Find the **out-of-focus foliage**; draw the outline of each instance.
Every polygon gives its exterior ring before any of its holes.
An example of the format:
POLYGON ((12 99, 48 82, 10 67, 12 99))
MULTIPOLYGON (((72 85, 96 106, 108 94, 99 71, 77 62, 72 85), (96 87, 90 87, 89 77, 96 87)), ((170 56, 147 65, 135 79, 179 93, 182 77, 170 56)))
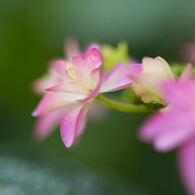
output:
MULTIPOLYGON (((171 65, 171 68, 175 75, 180 76, 186 67, 186 64, 182 64, 174 63, 171 65)), ((192 67, 192 73, 194 76, 195 72, 195 68, 193 65, 192 67)))
POLYGON ((128 51, 128 47, 127 43, 121 41, 115 49, 113 46, 107 44, 103 44, 101 47, 101 51, 103 59, 103 70, 108 71, 113 68, 116 64, 121 63, 126 64, 130 63, 130 59, 128 51))
POLYGON ((127 195, 130 193, 136 195, 147 195, 134 184, 131 184, 130 182, 119 180, 116 178, 107 177, 99 174, 98 173, 83 167, 78 163, 76 163, 70 158, 65 158, 50 154, 50 155, 45 153, 46 151, 42 149, 37 148, 37 151, 28 143, 12 143, 8 142, 8 143, 1 144, 0 166, 2 167, 0 170, 0 194, 5 195, 13 195, 17 194, 24 195, 32 195, 36 194, 43 195, 47 194, 48 195, 75 195, 84 195, 88 194, 93 195, 115 195, 122 194, 127 195), (14 151, 14 147, 20 149, 20 153, 14 151), (28 153, 32 154, 33 152, 33 157, 28 153), (26 158, 30 156, 30 159, 26 159, 26 158), (5 154, 6 148, 7 150, 5 154))

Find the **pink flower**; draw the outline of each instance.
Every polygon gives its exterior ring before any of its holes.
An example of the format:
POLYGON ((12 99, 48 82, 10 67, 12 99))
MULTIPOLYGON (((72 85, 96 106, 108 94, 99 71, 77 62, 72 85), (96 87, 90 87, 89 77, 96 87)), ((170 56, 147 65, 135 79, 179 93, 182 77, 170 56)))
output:
MULTIPOLYGON (((53 111, 43 115, 38 118, 36 122, 34 134, 35 138, 39 140, 42 140, 52 132, 58 124, 64 115, 66 113, 67 109, 60 109, 53 111)), ((62 79, 60 75, 56 72, 54 66, 52 64, 56 62, 52 62, 49 66, 49 69, 47 74, 34 82, 33 88, 35 92, 42 95, 45 94, 45 90, 49 87, 54 85, 62 81, 62 79)), ((79 47, 78 42, 74 39, 68 39, 65 43, 65 55, 67 60, 69 61, 71 60, 73 56, 77 56, 82 55, 81 50, 79 47)), ((90 116, 88 116, 92 119, 101 120, 106 114, 106 108, 101 105, 101 104, 97 102, 97 103, 93 104, 92 108, 90 110, 90 116)), ((99 47, 97 44, 93 44, 89 47, 93 47, 99 49, 99 47)))
POLYGON ((192 112, 195 107, 191 106, 194 105, 193 100, 193 95, 195 95, 195 91, 194 80, 190 80, 191 70, 191 65, 189 64, 183 73, 179 80, 169 81, 165 81, 162 86, 162 92, 164 95, 164 100, 167 105, 167 107, 161 110, 150 118, 143 126, 140 133, 142 139, 146 141, 152 141, 156 149, 160 151, 167 151, 178 146, 183 143, 185 137, 184 135, 188 136, 189 131, 186 130, 187 126, 191 124, 191 118, 193 114, 192 112), (188 110, 188 112, 185 111, 188 110))
POLYGON ((128 65, 124 67, 122 64, 118 64, 112 71, 105 75, 101 75, 100 71, 102 64, 102 57, 98 49, 94 48, 90 48, 81 56, 76 56, 72 57, 72 62, 67 62, 63 60, 59 60, 54 63, 54 67, 60 78, 62 82, 59 82, 55 85, 48 88, 47 93, 43 98, 33 113, 33 116, 43 116, 48 113, 58 111, 65 110, 66 112, 61 120, 61 136, 65 145, 68 147, 71 147, 75 140, 82 132, 85 126, 86 121, 87 113, 95 97, 100 93, 114 91, 130 86, 132 82, 128 77, 129 73, 133 71, 135 66, 128 65))
POLYGON ((152 142, 157 150, 165 152, 175 148, 179 147, 179 154, 178 161, 179 167, 181 171, 181 175, 185 185, 190 194, 195 195, 195 156, 195 97, 195 79, 190 79, 191 71, 191 64, 186 69, 179 80, 171 81, 167 81, 163 83, 162 87, 162 91, 164 95, 164 99, 168 106, 151 117, 143 126, 140 133, 142 139, 148 142, 152 142))

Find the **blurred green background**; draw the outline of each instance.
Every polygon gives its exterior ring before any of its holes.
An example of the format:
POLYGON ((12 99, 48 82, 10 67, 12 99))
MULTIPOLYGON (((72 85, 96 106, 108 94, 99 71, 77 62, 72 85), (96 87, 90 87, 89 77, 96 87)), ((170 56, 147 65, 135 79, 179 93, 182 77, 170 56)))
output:
POLYGON ((160 154, 154 151, 152 146, 141 143, 136 136, 136 132, 141 122, 147 116, 141 115, 133 115, 110 111, 108 116, 102 121, 89 121, 85 132, 80 142, 71 149, 65 149, 61 139, 59 129, 41 143, 33 142, 32 135, 35 119, 30 116, 40 97, 32 93, 31 85, 34 80, 44 74, 50 61, 55 58, 63 56, 63 44, 65 39, 73 36, 77 38, 83 47, 92 42, 107 43, 115 45, 121 40, 128 41, 130 52, 135 58, 140 59, 144 56, 150 56, 154 57, 159 55, 172 62, 181 60, 179 55, 180 47, 186 42, 192 40, 195 34, 195 0, 186 1, 178 0, 101 0, 97 1, 89 0, 32 0, 0 0, 0 90, 0 127, 1 132, 0 141, 0 194, 34 194, 141 194, 157 195, 171 194, 183 195, 185 194, 180 182, 176 167, 175 152, 160 154))

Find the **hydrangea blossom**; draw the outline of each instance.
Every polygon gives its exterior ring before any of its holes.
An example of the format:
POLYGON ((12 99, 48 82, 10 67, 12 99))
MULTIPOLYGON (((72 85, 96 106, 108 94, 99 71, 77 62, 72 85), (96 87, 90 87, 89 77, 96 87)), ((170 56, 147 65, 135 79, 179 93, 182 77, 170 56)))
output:
MULTIPOLYGON (((58 109, 43 115, 39 117, 36 121, 34 133, 35 138, 39 140, 43 139, 54 130, 67 110, 68 109, 58 109)), ((39 79, 36 80, 33 85, 33 88, 35 92, 41 95, 44 95, 47 88, 56 84, 62 81, 62 79, 60 75, 56 72, 54 66, 52 64, 56 62, 52 62, 49 66, 49 69, 46 75, 45 75, 39 79)), ((74 39, 68 39, 65 43, 65 55, 67 60, 72 60, 70 59, 74 56, 78 56, 82 54, 81 50, 79 47, 78 42, 74 39)), ((101 120, 106 114, 107 113, 105 107, 103 107, 100 103, 96 102, 92 107, 90 110, 90 115, 89 115, 91 119, 101 120)), ((96 43, 90 46, 99 49, 99 47, 96 43)))
POLYGON ((124 66, 121 64, 116 65, 110 72, 103 76, 100 71, 102 64, 102 57, 98 49, 91 47, 84 54, 80 56, 76 56, 72 57, 72 62, 67 62, 63 60, 59 60, 54 63, 55 71, 60 75, 61 81, 57 83, 57 85, 52 86, 47 89, 47 94, 43 98, 33 113, 33 116, 40 116, 52 111, 65 109, 66 112, 63 117, 61 121, 61 135, 65 145, 68 147, 71 147, 75 140, 81 133, 85 126, 87 113, 95 97, 100 93, 114 91, 130 86, 132 83, 128 76, 131 72, 135 72, 136 66, 132 66, 130 65, 124 66))
POLYGON ((195 96, 195 79, 190 79, 191 73, 191 65, 189 64, 179 80, 171 81, 167 81, 162 84, 162 91, 164 95, 164 100, 168 106, 151 117, 143 126, 140 133, 142 139, 148 142, 153 142, 155 148, 159 151, 168 151, 174 148, 179 147, 179 152, 178 163, 181 171, 181 175, 186 186, 190 194, 195 195, 195 185, 194 187, 195 179, 195 124, 194 120, 195 112, 195 106, 194 102, 195 96))

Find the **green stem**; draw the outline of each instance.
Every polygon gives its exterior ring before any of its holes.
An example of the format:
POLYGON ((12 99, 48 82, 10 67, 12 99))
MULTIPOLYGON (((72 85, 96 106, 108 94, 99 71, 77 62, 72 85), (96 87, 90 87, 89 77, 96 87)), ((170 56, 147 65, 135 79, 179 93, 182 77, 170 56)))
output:
POLYGON ((96 97, 96 101, 97 100, 108 106, 124 112, 137 112, 141 113, 146 112, 152 112, 152 110, 143 105, 136 105, 124 103, 114 100, 112 100, 103 96, 99 95, 96 97))

